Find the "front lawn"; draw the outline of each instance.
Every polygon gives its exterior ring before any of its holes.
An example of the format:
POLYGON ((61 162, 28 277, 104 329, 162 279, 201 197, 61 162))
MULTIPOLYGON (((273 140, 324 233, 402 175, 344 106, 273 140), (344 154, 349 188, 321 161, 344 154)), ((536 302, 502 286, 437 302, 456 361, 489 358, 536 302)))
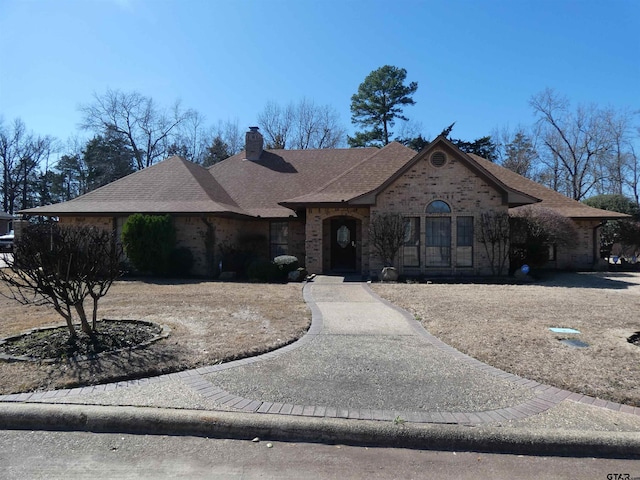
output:
POLYGON ((586 273, 581 274, 558 274, 552 279, 529 285, 443 284, 375 284, 371 287, 378 294, 415 315, 429 332, 466 354, 508 372, 561 388, 617 402, 640 406, 640 347, 626 340, 640 329, 640 273, 586 273), (587 348, 577 348, 561 343, 561 339, 576 339, 588 344, 587 348), (581 334, 559 334, 549 331, 550 327, 577 329, 581 334))
MULTIPOLYGON (((172 372, 214 364, 268 351, 291 342, 303 335, 309 327, 311 315, 303 300, 301 284, 259 284, 200 281, 179 281, 151 282, 135 280, 122 280, 114 283, 108 295, 101 300, 99 318, 118 320, 141 320, 167 325, 171 330, 171 336, 143 349, 126 351, 116 354, 100 354, 96 359, 80 361, 72 359, 52 364, 29 362, 0 362, 0 393, 4 394, 102 383, 172 372)), ((32 328, 64 324, 64 320, 48 306, 23 306, 12 300, 0 296, 0 339, 17 334, 32 328)))

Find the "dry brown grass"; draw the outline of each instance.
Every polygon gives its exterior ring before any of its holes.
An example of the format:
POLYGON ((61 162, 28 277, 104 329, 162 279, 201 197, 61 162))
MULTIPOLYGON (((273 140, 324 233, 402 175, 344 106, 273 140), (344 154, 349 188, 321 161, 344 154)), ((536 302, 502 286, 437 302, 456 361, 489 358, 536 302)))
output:
POLYGON ((374 284, 373 291, 415 315, 428 331, 462 352, 505 371, 560 388, 618 402, 640 406, 640 347, 626 342, 629 336, 640 330, 640 274, 559 274, 552 279, 530 285, 432 284, 374 284), (558 339, 574 337, 588 343, 589 348, 574 348, 561 343, 558 339), (581 335, 558 335, 549 331, 548 327, 567 327, 579 330, 581 335))
MULTIPOLYGON (((92 361, 58 363, 53 365, 22 362, 10 363, 0 361, 0 393, 11 393, 109 382, 125 378, 133 378, 182 370, 222 362, 274 349, 298 338, 309 328, 311 315, 302 298, 301 284, 276 285, 188 281, 175 283, 126 280, 115 283, 107 296, 100 303, 100 318, 146 320, 170 326, 172 332, 170 337, 142 350, 115 355, 102 355, 92 361)), ((64 324, 63 319, 47 306, 23 306, 12 300, 0 296, 0 337, 10 336, 35 327, 64 324)))

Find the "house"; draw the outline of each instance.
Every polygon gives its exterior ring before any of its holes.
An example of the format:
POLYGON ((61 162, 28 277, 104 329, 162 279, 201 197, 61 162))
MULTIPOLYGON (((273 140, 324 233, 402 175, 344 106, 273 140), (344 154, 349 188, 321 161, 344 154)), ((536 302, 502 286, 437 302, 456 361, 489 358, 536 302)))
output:
POLYGON ((555 250, 550 265, 557 268, 591 269, 599 258, 599 228, 604 220, 619 218, 623 215, 586 206, 475 155, 463 153, 443 137, 439 137, 418 153, 394 141, 383 148, 303 150, 263 150, 263 137, 255 126, 246 135, 246 150, 207 169, 178 157, 173 157, 67 202, 24 210, 21 214, 55 216, 64 224, 93 224, 120 232, 127 217, 133 213, 170 214, 174 219, 179 245, 190 248, 195 257, 194 274, 210 275, 221 260, 221 246, 231 247, 251 244, 256 253, 269 258, 285 253, 297 256, 310 272, 353 271, 366 275, 378 272, 382 265, 369 246, 368 229, 371 216, 383 212, 400 213, 407 221, 407 240, 396 261, 401 273, 408 274, 450 275, 482 275, 491 273, 489 258, 477 235, 480 215, 484 212, 505 212, 528 205, 544 206, 572 219, 579 232, 579 238, 573 247, 555 250), (208 232, 214 235, 215 252, 205 241, 208 232))
POLYGON ((16 217, 8 213, 4 212, 0 212, 0 236, 9 233, 13 228, 13 224, 12 226, 13 221, 16 217))

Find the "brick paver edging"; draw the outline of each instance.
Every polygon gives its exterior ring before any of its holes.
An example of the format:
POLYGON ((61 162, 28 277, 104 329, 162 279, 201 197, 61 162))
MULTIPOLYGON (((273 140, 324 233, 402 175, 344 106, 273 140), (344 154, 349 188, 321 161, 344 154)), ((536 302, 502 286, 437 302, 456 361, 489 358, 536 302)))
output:
POLYGON ((173 380, 180 380, 202 396, 223 406, 246 412, 301 416, 405 422, 444 424, 477 424, 521 419, 544 412, 566 399, 586 404, 640 416, 640 408, 606 401, 549 386, 508 373, 472 358, 448 345, 431 334, 407 312, 375 294, 366 283, 361 283, 362 287, 374 298, 401 314, 417 334, 437 348, 486 373, 534 390, 536 397, 521 404, 505 408, 481 412, 441 412, 359 409, 350 409, 333 406, 302 405, 263 401, 245 398, 226 391, 214 385, 202 376, 227 369, 276 358, 313 341, 323 329, 323 317, 311 294, 308 283, 303 286, 303 298, 312 311, 312 322, 309 331, 295 342, 276 350, 260 355, 222 364, 137 380, 45 392, 14 394, 0 396, 0 402, 42 402, 48 399, 58 399, 69 396, 103 392, 133 386, 141 386, 173 380))

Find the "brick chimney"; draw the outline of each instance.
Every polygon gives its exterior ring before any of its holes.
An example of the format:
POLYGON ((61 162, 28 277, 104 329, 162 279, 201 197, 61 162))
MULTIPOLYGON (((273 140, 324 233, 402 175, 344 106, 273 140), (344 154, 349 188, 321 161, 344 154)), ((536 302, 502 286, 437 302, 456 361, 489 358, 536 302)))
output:
POLYGON ((249 160, 255 161, 259 160, 263 149, 264 140, 262 134, 258 130, 260 129, 257 127, 249 127, 249 130, 246 134, 246 159, 249 160))

